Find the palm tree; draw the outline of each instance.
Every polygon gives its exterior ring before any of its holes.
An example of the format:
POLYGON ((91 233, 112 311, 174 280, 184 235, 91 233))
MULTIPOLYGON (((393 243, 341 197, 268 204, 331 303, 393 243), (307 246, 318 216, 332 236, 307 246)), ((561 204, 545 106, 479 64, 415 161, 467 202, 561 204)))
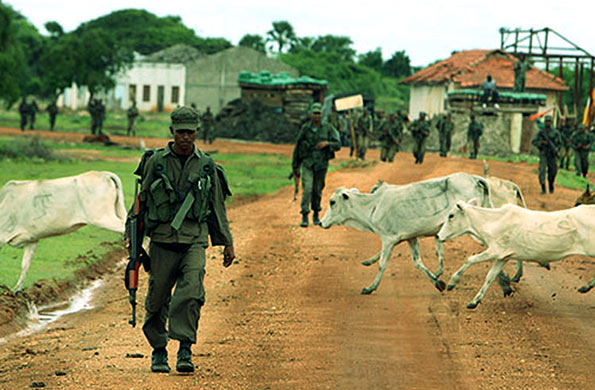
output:
POLYGON ((295 43, 297 39, 294 30, 292 26, 289 22, 285 21, 277 21, 272 23, 273 29, 267 32, 267 42, 275 42, 278 46, 278 52, 281 53, 285 47, 290 46, 295 43))

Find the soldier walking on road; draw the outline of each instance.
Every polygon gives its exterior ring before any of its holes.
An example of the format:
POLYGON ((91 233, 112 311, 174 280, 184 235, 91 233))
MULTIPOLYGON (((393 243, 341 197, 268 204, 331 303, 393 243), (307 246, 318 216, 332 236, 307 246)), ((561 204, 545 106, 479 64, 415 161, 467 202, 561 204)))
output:
POLYGON ((202 116, 201 121, 202 126, 201 127, 203 138, 204 143, 207 144, 207 142, 212 145, 214 138, 214 121, 212 113, 210 107, 208 106, 205 112, 202 116))
POLYGON ((128 124, 127 129, 127 134, 128 136, 132 133, 133 136, 136 136, 136 131, 135 122, 137 117, 139 116, 139 112, 135 100, 132 100, 132 105, 128 108, 127 113, 128 124))
POLYGON ((579 124, 576 132, 572 134, 571 141, 574 151, 576 171, 577 176, 581 175, 586 178, 589 167, 589 154, 591 146, 594 142, 593 135, 588 132, 583 124, 579 124))
POLYGON ((191 347, 196 341, 201 309, 205 302, 205 291, 203 282, 205 274, 205 249, 208 245, 209 235, 213 246, 223 246, 223 266, 229 268, 235 257, 233 242, 224 204, 225 197, 231 194, 222 168, 214 163, 213 158, 194 146, 199 124, 198 114, 192 108, 184 106, 174 110, 171 115, 170 132, 174 138, 167 146, 144 155, 135 173, 142 176, 140 196, 140 211, 144 221, 147 235, 151 238, 149 250, 150 262, 148 289, 145 304, 146 313, 143 326, 143 331, 152 348, 151 372, 169 372, 167 349, 168 339, 179 340, 176 368, 177 372, 193 372, 195 368, 192 359, 191 347), (167 319, 170 325, 166 329, 167 319))
POLYGON ((29 106, 28 110, 30 130, 34 130, 34 126, 37 112, 39 111, 39 108, 34 98, 31 103, 27 106, 29 106))
POLYGON ((355 144, 357 149, 356 153, 356 157, 364 160, 366 152, 368 147, 369 139, 373 131, 373 123, 372 118, 369 114, 367 109, 364 107, 359 109, 359 113, 355 122, 355 134, 356 140, 355 144))
POLYGON ((562 119, 559 128, 559 132, 561 137, 562 143, 560 153, 560 158, 559 167, 569 170, 569 164, 571 157, 571 152, 572 148, 571 137, 574 132, 573 126, 571 124, 569 119, 562 119))
POLYGON ((393 162, 395 154, 399 149, 402 138, 403 130, 403 125, 401 121, 396 119, 395 113, 390 113, 388 120, 384 119, 380 121, 377 131, 378 131, 381 147, 380 160, 386 162, 393 162))
POLYGON ((320 222, 318 217, 321 210, 321 203, 322 191, 325 185, 325 179, 328 167, 328 161, 334 158, 334 152, 340 150, 340 138, 336 129, 326 123, 321 124, 322 108, 321 103, 314 103, 311 108, 309 119, 300 129, 293 152, 292 165, 292 170, 295 177, 299 179, 301 166, 302 190, 301 208, 302 220, 299 226, 308 227, 308 215, 311 207, 313 211, 313 218, 312 223, 317 226, 320 222))
POLYGON ((445 115, 440 117, 436 125, 439 134, 440 154, 441 157, 446 157, 451 147, 451 143, 452 135, 454 128, 454 123, 452 120, 452 116, 450 112, 447 112, 445 115))
POLYGON ((410 126, 410 130, 412 134, 413 139, 415 143, 413 151, 413 155, 415 158, 415 164, 422 164, 425 155, 426 147, 426 141, 428 136, 430 132, 430 126, 429 122, 426 118, 426 112, 420 112, 418 119, 414 120, 410 126))
POLYGON ((58 108, 55 100, 51 100, 53 101, 46 107, 46 111, 48 112, 49 117, 50 131, 53 131, 55 125, 56 119, 58 112, 58 108))
POLYGON ((552 128, 552 117, 548 114, 545 118, 545 124, 538 123, 539 129, 531 142, 539 151, 540 155, 538 176, 541 187, 541 194, 546 194, 546 188, 545 181, 547 169, 547 175, 550 193, 554 193, 554 185, 558 167, 557 163, 558 153, 558 148, 562 145, 562 141, 558 131, 552 128))
POLYGON ((25 97, 23 97, 18 107, 18 109, 20 116, 20 127, 21 131, 24 131, 26 127, 29 116, 29 105, 27 102, 25 97))
POLYGON ((468 143, 470 143, 470 159, 476 159, 478 154, 479 148, 479 140, 483 132, 483 124, 480 122, 475 120, 475 114, 471 113, 470 116, 470 122, 468 126, 467 137, 468 143))

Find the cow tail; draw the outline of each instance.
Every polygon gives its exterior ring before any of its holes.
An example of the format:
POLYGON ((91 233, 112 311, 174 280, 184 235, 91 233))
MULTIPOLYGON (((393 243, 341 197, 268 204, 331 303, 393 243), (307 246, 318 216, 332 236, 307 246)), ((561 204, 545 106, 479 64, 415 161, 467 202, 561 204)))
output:
POLYGON ((113 182, 116 188, 116 198, 114 206, 116 214, 120 219, 125 220, 127 216, 126 207, 125 209, 124 201, 123 188, 121 180, 115 173, 108 172, 108 176, 113 182))
POLYGON ((489 184, 486 179, 478 176, 477 178, 478 182, 478 185, 482 188, 483 192, 483 197, 481 205, 483 207, 494 208, 493 203, 491 197, 491 193, 489 184))

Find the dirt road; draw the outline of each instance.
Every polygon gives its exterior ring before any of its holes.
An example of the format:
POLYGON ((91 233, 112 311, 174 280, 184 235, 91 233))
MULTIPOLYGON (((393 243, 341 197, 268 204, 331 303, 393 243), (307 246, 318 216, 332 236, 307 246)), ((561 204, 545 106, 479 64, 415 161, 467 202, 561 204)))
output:
MULTIPOLYGON (((220 249, 208 249, 207 302, 202 314, 198 343, 194 348, 194 360, 198 367, 194 375, 154 374, 149 372, 150 350, 139 328, 133 329, 128 325, 129 307, 121 278, 122 269, 106 276, 106 283, 94 300, 95 308, 64 317, 41 332, 0 345, 0 389, 23 389, 42 382, 47 389, 482 389, 587 389, 595 382, 595 294, 579 294, 576 289, 595 274, 593 259, 576 256, 552 265, 552 271, 528 264, 513 297, 503 298, 498 287, 494 285, 475 311, 464 308, 482 284, 489 265, 478 265, 469 269, 455 291, 440 293, 412 264, 405 243, 397 247, 378 291, 366 297, 359 290, 373 279, 376 270, 359 264, 381 248, 376 236, 341 227, 324 230, 317 227, 299 228, 298 204, 291 201, 293 188, 287 187, 278 192, 228 210, 240 260, 229 269, 222 268, 220 249)), ((422 166, 414 165, 410 154, 399 154, 396 163, 332 172, 328 177, 323 206, 336 186, 357 187, 366 191, 380 178, 395 184, 412 182, 459 171, 481 174, 481 162, 455 158, 442 159, 430 153, 422 166)), ((490 173, 519 183, 530 208, 552 210, 569 207, 579 192, 560 189, 553 195, 539 196, 534 166, 492 162, 490 173)), ((481 250, 478 244, 465 237, 446 244, 445 276, 449 276, 468 256, 481 250)), ((432 239, 423 239, 422 256, 431 270, 437 267, 432 239)), ((218 141, 213 145, 218 150, 243 151, 241 144, 218 141)), ((290 147, 273 145, 274 153, 289 153, 290 147)), ((175 360, 176 343, 169 344, 170 360, 175 360)), ((142 275, 140 297, 145 295, 147 278, 142 275)), ((346 149, 337 158, 348 159, 346 149)), ((378 158, 374 150, 369 158, 378 158)), ((261 143, 258 151, 268 148, 261 143)))

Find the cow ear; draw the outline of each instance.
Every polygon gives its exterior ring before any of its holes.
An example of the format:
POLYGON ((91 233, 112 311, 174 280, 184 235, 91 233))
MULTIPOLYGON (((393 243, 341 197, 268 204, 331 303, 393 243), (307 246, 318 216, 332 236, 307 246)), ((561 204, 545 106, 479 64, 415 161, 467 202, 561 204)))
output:
POLYGON ((344 193, 343 191, 342 196, 344 200, 348 200, 349 199, 349 195, 345 192, 344 193))
POLYGON ((464 203, 459 201, 459 202, 456 203, 456 206, 458 210, 463 211, 464 207, 464 203))

